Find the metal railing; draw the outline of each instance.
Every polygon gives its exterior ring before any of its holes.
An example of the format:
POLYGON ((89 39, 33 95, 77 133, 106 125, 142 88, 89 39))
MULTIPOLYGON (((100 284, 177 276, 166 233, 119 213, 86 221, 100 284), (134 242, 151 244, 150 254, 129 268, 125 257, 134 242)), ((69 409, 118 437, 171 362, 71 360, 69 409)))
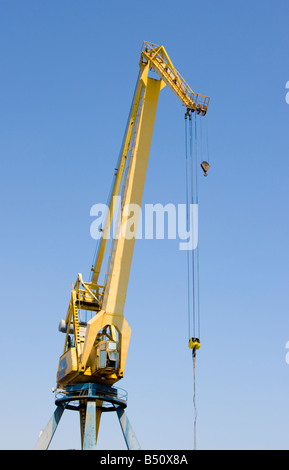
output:
POLYGON ((142 46, 141 54, 146 60, 151 62, 151 66, 170 87, 182 102, 186 108, 200 112, 204 115, 207 111, 210 98, 204 95, 194 93, 188 84, 178 71, 174 67, 170 59, 163 46, 158 46, 152 43, 144 42, 142 46))
POLYGON ((114 410, 116 406, 120 406, 124 409, 127 405, 127 391, 118 387, 118 388, 96 383, 83 383, 70 386, 66 386, 66 389, 56 389, 55 394, 55 403, 58 404, 62 403, 62 404, 70 409, 78 410, 80 401, 93 400, 99 400, 101 403, 102 411, 107 411, 114 410))

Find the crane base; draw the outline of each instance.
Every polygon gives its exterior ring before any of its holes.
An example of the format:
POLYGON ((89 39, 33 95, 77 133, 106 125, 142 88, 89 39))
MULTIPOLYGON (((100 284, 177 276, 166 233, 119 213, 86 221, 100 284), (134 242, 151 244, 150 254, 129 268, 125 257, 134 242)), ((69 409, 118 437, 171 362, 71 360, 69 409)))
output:
POLYGON ((96 446, 101 414, 104 412, 116 411, 117 415, 128 450, 140 450, 140 446, 132 427, 124 411, 127 406, 127 392, 121 389, 97 383, 87 383, 67 386, 65 390, 60 390, 56 392, 56 400, 55 398, 56 409, 45 429, 42 431, 36 444, 33 450, 46 450, 49 446, 65 409, 79 411, 80 417, 81 439, 81 446, 83 450, 95 450, 96 446))

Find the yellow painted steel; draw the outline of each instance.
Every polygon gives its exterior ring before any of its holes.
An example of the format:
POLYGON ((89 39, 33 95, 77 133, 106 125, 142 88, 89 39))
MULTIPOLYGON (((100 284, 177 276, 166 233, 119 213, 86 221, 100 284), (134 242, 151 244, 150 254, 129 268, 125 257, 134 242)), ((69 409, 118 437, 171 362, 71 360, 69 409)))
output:
POLYGON ((187 109, 201 113, 205 115, 207 111, 210 98, 204 95, 198 94, 193 91, 173 65, 164 47, 162 46, 158 46, 148 42, 144 42, 143 45, 141 55, 176 95, 187 109))
MULTIPOLYGON (((127 184, 123 204, 124 206, 135 204, 136 208, 141 206, 143 191, 154 124, 161 81, 150 78, 147 78, 147 85, 146 85, 136 138, 135 139, 135 152, 131 162, 130 173, 127 184)), ((110 265, 106 287, 103 300, 103 309, 108 312, 113 312, 117 314, 122 314, 123 312, 128 283, 135 240, 135 236, 130 237, 126 230, 126 223, 131 214, 122 214, 120 238, 115 241, 112 257, 113 262, 110 265)), ((137 226, 137 220, 135 220, 135 231, 137 226)))
POLYGON ((191 349, 197 350, 200 349, 201 344, 199 339, 194 337, 191 337, 189 341, 188 347, 191 349))
POLYGON ((118 195, 120 188, 129 149, 137 121, 137 117, 144 85, 142 78, 142 73, 145 67, 144 63, 140 63, 140 68, 139 77, 134 96, 130 114, 120 155, 119 164, 116 175, 109 204, 109 209, 106 221, 104 227, 103 236, 101 239, 95 264, 93 270, 92 282, 97 283, 102 265, 107 242, 107 236, 110 230, 115 210, 114 203, 114 197, 118 195))
POLYGON ((63 353, 60 358, 57 373, 57 386, 64 389, 67 385, 88 382, 96 382, 111 385, 123 377, 129 345, 131 330, 123 314, 133 254, 138 216, 137 208, 141 206, 143 192, 158 100, 160 90, 167 84, 188 110, 206 114, 209 101, 208 97, 194 93, 174 67, 163 46, 156 46, 145 41, 141 53, 139 75, 122 147, 109 205, 109 209, 92 274, 91 282, 84 282, 80 273, 71 292, 71 298, 64 323, 65 341, 63 353), (106 246, 115 210, 114 197, 119 194, 129 151, 131 151, 129 169, 123 193, 122 207, 132 206, 136 208, 134 216, 134 231, 131 230, 131 215, 122 211, 119 236, 114 242, 105 286, 99 284, 99 276, 103 263, 106 246), (79 310, 91 311, 93 315, 90 321, 82 323, 79 319, 79 310), (161 79, 149 78, 149 71, 152 67, 161 79))

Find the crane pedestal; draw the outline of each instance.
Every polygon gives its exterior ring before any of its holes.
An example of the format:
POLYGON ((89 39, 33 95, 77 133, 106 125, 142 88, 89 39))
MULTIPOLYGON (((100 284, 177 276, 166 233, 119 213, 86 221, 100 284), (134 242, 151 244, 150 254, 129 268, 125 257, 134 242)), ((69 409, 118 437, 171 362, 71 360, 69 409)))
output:
POLYGON ((140 446, 132 427, 126 415, 125 410, 127 406, 127 393, 121 389, 97 383, 86 383, 68 386, 63 390, 56 392, 55 398, 56 409, 44 430, 42 431, 36 444, 33 450, 47 450, 59 423, 65 409, 70 410, 78 411, 80 416, 81 446, 83 450, 95 450, 97 441, 101 415, 104 412, 108 412, 115 411, 119 421, 128 450, 140 450, 140 446))

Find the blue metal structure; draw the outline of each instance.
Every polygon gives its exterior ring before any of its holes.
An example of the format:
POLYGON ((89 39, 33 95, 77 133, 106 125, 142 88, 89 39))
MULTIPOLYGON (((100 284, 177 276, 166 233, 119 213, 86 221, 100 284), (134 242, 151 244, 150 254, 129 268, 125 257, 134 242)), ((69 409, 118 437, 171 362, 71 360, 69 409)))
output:
POLYGON ((127 394, 124 390, 110 386, 96 383, 85 383, 75 385, 67 386, 65 391, 62 390, 57 392, 55 401, 56 409, 43 432, 42 431, 36 444, 33 450, 47 450, 49 446, 65 409, 78 411, 80 415, 81 431, 81 446, 83 450, 95 450, 101 414, 105 412, 115 411, 117 415, 128 450, 141 450, 140 446, 133 429, 126 415, 125 410, 127 406, 127 394))

